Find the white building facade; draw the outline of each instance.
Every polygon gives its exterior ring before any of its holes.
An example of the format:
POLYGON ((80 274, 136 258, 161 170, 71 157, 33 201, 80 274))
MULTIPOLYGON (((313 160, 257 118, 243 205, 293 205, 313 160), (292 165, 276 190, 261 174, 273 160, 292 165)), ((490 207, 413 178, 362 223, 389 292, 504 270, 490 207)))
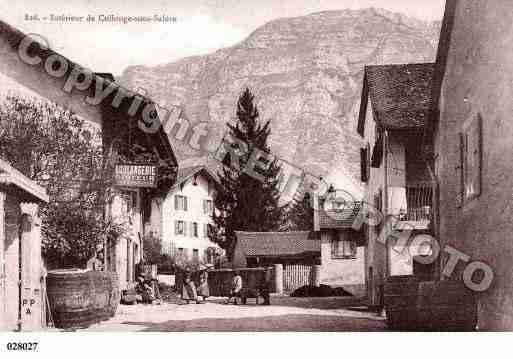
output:
POLYGON ((209 249, 219 247, 208 239, 209 228, 212 224, 213 200, 217 184, 214 176, 203 166, 194 166, 179 169, 176 183, 164 198, 156 198, 152 201, 151 216, 151 226, 153 233, 162 239, 162 253, 173 257, 178 256, 184 256, 190 260, 195 260, 206 263, 212 263, 213 257, 209 249))

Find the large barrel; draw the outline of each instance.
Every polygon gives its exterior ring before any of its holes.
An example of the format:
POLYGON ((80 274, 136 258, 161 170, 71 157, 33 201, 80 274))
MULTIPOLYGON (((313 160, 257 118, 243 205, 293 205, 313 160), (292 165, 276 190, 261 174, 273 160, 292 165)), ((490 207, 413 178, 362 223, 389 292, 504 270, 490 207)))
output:
POLYGON ((95 271, 73 270, 57 270, 48 272, 47 281, 47 291, 51 313, 56 327, 61 328, 82 328, 109 318, 114 315, 119 302, 120 294, 115 273, 95 271))
POLYGON ((475 329, 477 322, 477 304, 475 295, 460 282, 450 281, 421 281, 417 278, 412 277, 393 277, 386 282, 384 290, 384 299, 387 318, 387 325, 389 329, 398 330, 449 331, 471 331, 475 329))

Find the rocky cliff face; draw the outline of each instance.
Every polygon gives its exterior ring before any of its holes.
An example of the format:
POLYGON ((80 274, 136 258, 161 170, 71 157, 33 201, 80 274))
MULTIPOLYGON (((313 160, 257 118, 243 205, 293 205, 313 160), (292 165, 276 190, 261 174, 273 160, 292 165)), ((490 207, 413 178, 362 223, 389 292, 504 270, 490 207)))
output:
MULTIPOLYGON (((271 148, 277 155, 343 186, 349 182, 359 187, 359 154, 360 140, 356 132, 356 125, 364 65, 374 64, 418 62, 434 62, 440 23, 427 23, 380 9, 365 9, 322 12, 302 17, 277 19, 255 30, 247 39, 232 47, 219 50, 209 55, 185 58, 173 63, 152 67, 138 66, 127 68, 119 81, 129 88, 144 88, 157 103, 164 105, 181 105, 192 123, 208 121, 210 126, 210 143, 215 148, 225 130, 225 123, 234 118, 236 100, 243 88, 248 87, 255 93, 262 118, 272 120, 271 148)), ((180 160, 202 155, 186 145, 174 142, 180 160)))

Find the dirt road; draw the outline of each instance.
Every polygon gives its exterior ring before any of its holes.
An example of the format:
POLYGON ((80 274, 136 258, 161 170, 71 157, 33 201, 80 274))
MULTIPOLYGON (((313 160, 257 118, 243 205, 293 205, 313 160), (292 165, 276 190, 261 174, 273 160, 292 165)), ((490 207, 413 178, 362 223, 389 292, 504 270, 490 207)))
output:
POLYGON ((194 304, 184 305, 176 304, 120 306, 115 317, 86 329, 90 331, 378 331, 387 329, 383 319, 373 314, 357 310, 343 309, 344 303, 337 298, 285 298, 273 299, 273 306, 257 306, 253 304, 243 305, 223 305, 221 300, 212 300, 204 304, 194 304))

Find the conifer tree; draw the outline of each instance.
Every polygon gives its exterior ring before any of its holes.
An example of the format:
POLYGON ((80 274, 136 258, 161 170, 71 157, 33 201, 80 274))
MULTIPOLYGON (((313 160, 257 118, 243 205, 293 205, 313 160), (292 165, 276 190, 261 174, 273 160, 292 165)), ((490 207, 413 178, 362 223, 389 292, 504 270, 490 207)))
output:
POLYGON ((308 192, 305 192, 301 198, 295 199, 290 203, 284 216, 284 223, 282 227, 282 231, 312 231, 314 228, 314 213, 311 196, 308 192))
POLYGON ((223 158, 223 168, 218 174, 221 186, 214 199, 214 206, 216 210, 213 216, 214 223, 210 236, 212 240, 226 250, 228 258, 232 258, 236 240, 235 231, 252 231, 259 232, 278 231, 283 221, 283 209, 278 203, 280 194, 278 189, 280 168, 276 160, 272 160, 268 143, 268 138, 270 134, 270 121, 263 123, 259 120, 259 112, 254 102, 254 97, 248 88, 238 98, 235 123, 227 123, 229 140, 223 142, 222 146, 230 146, 233 151, 227 150, 223 158), (269 154, 259 158, 256 162, 250 159, 258 153, 269 154), (238 152, 239 156, 234 156, 233 150, 238 152))

